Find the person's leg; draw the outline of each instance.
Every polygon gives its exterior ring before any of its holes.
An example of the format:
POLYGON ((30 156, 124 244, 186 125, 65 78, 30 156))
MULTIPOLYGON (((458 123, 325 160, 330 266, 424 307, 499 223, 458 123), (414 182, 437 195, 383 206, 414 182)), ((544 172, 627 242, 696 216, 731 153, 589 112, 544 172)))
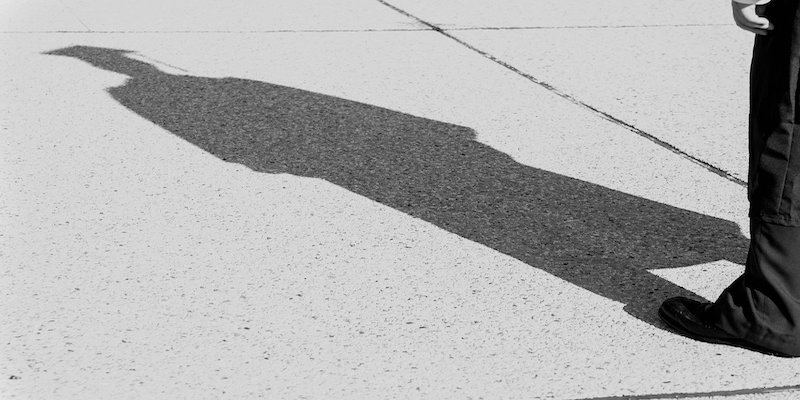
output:
POLYGON ((776 26, 768 35, 756 35, 751 69, 750 92, 748 195, 750 202, 750 219, 788 226, 800 226, 800 91, 797 84, 800 78, 800 8, 797 0, 774 0, 765 7, 763 12, 776 26))
POLYGON ((669 299, 663 303, 659 311, 662 320, 681 334, 700 340, 743 347, 775 355, 800 357, 800 227, 779 225, 753 219, 750 224, 751 240, 744 273, 727 288, 714 303, 702 303, 683 297, 669 299))
POLYGON ((790 227, 757 221, 752 221, 751 226, 751 243, 744 274, 731 284, 712 305, 705 310, 704 319, 714 326, 733 336, 759 347, 788 355, 800 356, 800 227, 790 227))
POLYGON ((751 243, 744 274, 726 289, 714 303, 701 303, 685 298, 672 298, 662 304, 659 314, 667 324, 683 334, 701 340, 734 345, 785 356, 800 356, 800 89, 800 8, 797 0, 773 0, 763 11, 776 28, 771 33, 756 38, 751 71, 750 162, 748 193, 751 206, 751 243))
POLYGON ((725 290, 709 311, 709 320, 724 330, 746 340, 789 353, 800 353, 800 227, 800 130, 794 119, 800 117, 798 81, 800 74, 800 11, 797 0, 773 0, 763 11, 776 27, 768 35, 756 37, 751 72, 750 158, 748 192, 751 205, 751 245, 744 274, 725 290))

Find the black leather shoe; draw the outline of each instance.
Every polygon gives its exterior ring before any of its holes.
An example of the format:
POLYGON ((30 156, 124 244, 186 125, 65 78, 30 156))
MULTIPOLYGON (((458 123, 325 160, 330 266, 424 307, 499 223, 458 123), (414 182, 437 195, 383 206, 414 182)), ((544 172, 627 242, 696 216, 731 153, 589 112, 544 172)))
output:
POLYGON ((712 343, 729 345, 744 348, 771 355, 783 357, 793 357, 793 356, 765 348, 737 337, 733 336, 722 330, 711 325, 704 320, 704 316, 711 303, 703 303, 684 297, 673 297, 663 302, 659 310, 659 316, 667 325, 683 335, 696 340, 712 343))

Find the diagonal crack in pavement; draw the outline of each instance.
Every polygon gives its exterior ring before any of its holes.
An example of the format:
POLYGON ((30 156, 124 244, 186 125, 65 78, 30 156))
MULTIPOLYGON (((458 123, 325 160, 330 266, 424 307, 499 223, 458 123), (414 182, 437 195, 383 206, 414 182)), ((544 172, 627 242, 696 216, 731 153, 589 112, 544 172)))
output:
POLYGON ((529 81, 574 104, 589 111, 598 116, 653 142, 663 148, 701 166, 707 170, 739 185, 746 187, 747 183, 729 172, 697 157, 627 122, 581 100, 530 74, 523 71, 491 54, 472 45, 450 33, 442 27, 422 19, 384 0, 376 0, 380 3, 407 17, 412 19, 456 42, 470 50, 521 76, 529 81))

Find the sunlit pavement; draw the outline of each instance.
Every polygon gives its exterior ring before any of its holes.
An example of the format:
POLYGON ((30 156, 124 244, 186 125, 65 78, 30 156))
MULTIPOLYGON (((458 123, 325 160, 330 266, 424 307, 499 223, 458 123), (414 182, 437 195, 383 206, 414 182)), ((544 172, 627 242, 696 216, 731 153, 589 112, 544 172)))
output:
POLYGON ((688 1, 492 1, 352 0, 333 2, 286 0, 226 2, 194 1, 5 0, 0 2, 0 168, 1 374, 1 399, 498 398, 545 399, 670 398, 792 399, 800 397, 800 362, 686 339, 669 331, 656 317, 660 301, 673 294, 712 298, 741 272, 746 245, 747 77, 752 37, 731 24, 727 3, 688 1))

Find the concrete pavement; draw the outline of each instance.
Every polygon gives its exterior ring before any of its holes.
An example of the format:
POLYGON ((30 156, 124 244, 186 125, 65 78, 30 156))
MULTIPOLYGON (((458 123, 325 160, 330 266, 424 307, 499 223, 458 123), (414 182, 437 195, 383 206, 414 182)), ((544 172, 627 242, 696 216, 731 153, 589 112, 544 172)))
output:
POLYGON ((729 24, 727 5, 697 2, 494 2, 350 1, 334 2, 139 2, 128 5, 90 0, 0 2, 2 169, 0 252, 3 303, 2 369, 10 379, 0 380, 2 398, 615 398, 669 398, 795 398, 800 384, 796 361, 687 340, 666 330, 655 315, 660 300, 671 294, 694 294, 711 299, 740 272, 745 248, 746 80, 751 36, 729 24))

